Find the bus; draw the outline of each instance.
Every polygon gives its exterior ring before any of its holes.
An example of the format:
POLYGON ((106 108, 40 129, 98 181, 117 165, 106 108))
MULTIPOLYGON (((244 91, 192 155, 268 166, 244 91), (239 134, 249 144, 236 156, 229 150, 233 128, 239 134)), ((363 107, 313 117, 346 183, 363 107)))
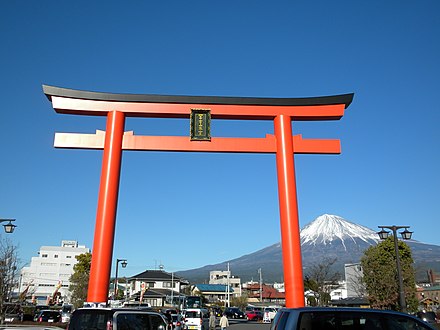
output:
POLYGON ((186 296, 184 302, 184 309, 193 308, 199 308, 203 307, 202 302, 202 297, 200 296, 186 296))

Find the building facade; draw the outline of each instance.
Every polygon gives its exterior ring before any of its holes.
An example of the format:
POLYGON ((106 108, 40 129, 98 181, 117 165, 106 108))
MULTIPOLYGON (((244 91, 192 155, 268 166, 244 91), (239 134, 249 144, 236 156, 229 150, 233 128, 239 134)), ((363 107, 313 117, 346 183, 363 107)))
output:
POLYGON ((127 277, 128 286, 126 292, 128 302, 140 302, 149 304, 154 307, 179 306, 183 304, 183 300, 185 296, 182 292, 184 287, 189 285, 189 282, 171 273, 166 272, 162 270, 147 270, 143 272, 128 278, 127 277))
POLYGON ((353 263, 351 264, 345 264, 344 267, 345 271, 346 289, 346 296, 341 298, 354 297, 366 297, 366 289, 362 279, 363 279, 363 271, 362 267, 360 263, 353 263))
POLYGON ((191 286, 191 295, 203 296, 207 303, 212 304, 225 304, 225 306, 229 306, 230 302, 230 298, 234 295, 234 290, 231 286, 229 288, 222 284, 196 284, 191 286))
POLYGON ((270 285, 261 283, 261 284, 253 282, 255 283, 249 283, 246 285, 245 292, 248 297, 249 302, 262 304, 279 305, 285 305, 285 294, 284 290, 281 292, 277 290, 277 289, 270 285))
POLYGON ((41 246, 37 257, 32 257, 30 265, 22 268, 19 283, 19 295, 26 295, 26 300, 39 304, 51 304, 70 303, 70 294, 69 290, 70 280, 70 276, 74 273, 73 268, 77 261, 76 256, 90 252, 90 249, 83 245, 79 245, 77 241, 71 240, 63 240, 60 246, 41 246))
POLYGON ((233 296, 238 297, 242 296, 241 279, 237 277, 231 276, 231 272, 228 270, 226 271, 210 271, 209 285, 210 284, 220 284, 224 285, 228 287, 232 287, 234 292, 233 291, 233 296))

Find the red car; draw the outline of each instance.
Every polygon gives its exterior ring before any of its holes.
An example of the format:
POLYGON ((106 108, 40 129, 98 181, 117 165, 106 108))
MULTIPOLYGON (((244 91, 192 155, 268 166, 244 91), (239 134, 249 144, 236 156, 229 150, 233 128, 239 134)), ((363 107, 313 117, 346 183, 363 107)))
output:
POLYGON ((263 319, 263 315, 261 311, 254 310, 252 311, 246 311, 246 316, 248 321, 261 321, 263 319))

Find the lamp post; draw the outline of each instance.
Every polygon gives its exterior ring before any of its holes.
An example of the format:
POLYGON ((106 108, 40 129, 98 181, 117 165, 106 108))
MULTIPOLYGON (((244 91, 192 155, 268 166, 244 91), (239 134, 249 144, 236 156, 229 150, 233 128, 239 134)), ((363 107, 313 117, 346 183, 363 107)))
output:
POLYGON ((390 229, 393 234, 394 245, 396 257, 397 274, 399 287, 399 302, 402 312, 406 312, 406 303, 404 289, 402 273, 399 254, 398 245, 397 230, 404 229, 404 231, 400 233, 403 239, 407 240, 411 239, 412 233, 414 232, 408 231, 409 226, 398 226, 395 225, 391 226, 377 226, 382 229, 378 234, 381 239, 385 239, 389 236, 389 232, 384 229, 390 229))
POLYGON ((117 290, 118 274, 118 266, 121 261, 122 268, 123 267, 124 269, 127 265, 127 260, 125 259, 116 259, 116 270, 114 284, 114 297, 116 301, 117 294, 117 290))
POLYGON ((17 219, 0 219, 0 223, 5 222, 10 222, 8 223, 3 225, 6 233, 13 233, 13 232, 17 226, 11 223, 17 219))

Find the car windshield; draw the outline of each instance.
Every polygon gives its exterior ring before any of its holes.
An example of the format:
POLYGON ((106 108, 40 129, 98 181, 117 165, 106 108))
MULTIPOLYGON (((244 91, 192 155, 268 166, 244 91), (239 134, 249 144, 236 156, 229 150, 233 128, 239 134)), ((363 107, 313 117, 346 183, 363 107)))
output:
POLYGON ((188 318, 200 318, 200 312, 196 311, 188 311, 185 313, 185 317, 188 318))
POLYGON ((71 319, 69 326, 69 330, 84 330, 88 329, 105 330, 107 329, 107 321, 109 318, 110 311, 98 310, 86 311, 88 312, 81 311, 77 311, 74 318, 71 319))

